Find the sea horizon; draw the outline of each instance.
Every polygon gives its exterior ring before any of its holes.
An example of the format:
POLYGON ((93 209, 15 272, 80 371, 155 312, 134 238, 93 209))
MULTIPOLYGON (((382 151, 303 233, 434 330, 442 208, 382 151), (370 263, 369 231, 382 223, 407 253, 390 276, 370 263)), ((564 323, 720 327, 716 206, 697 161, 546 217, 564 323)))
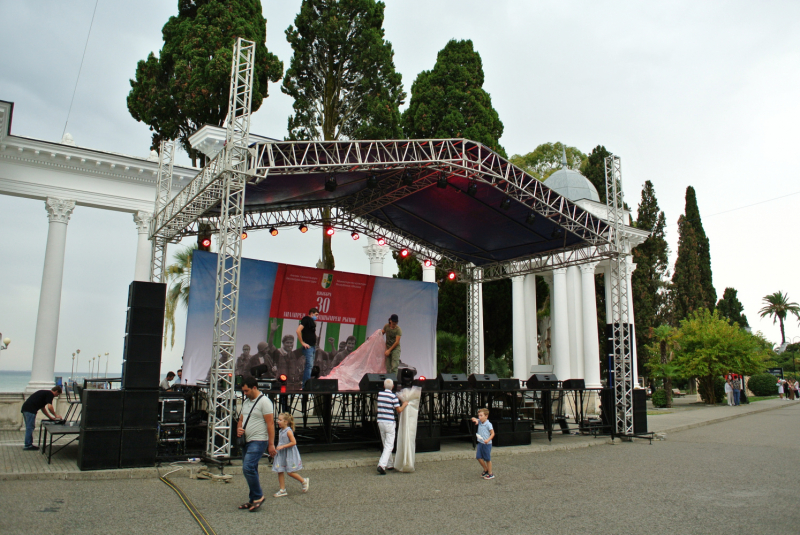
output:
MULTIPOLYGON (((31 374, 31 370, 0 370, 0 393, 19 393, 24 392, 30 380, 31 374)), ((64 380, 68 380, 72 372, 57 372, 54 373, 54 386, 55 384, 55 377, 60 377, 64 380)), ((82 381, 82 379, 90 377, 89 373, 75 373, 74 377, 76 381, 82 381)), ((160 374, 160 379, 166 378, 166 374, 160 374)), ((119 375, 109 375, 112 377, 120 377, 121 371, 119 375)))

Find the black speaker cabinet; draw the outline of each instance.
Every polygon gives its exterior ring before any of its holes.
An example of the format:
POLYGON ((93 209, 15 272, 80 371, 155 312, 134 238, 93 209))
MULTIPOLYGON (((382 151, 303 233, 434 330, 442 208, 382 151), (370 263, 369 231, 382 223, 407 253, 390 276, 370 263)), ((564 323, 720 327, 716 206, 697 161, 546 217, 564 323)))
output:
POLYGON ((306 392, 333 393, 338 392, 338 379, 327 379, 311 378, 306 381, 303 390, 306 392))
POLYGON ((396 375, 393 373, 380 374, 368 373, 363 376, 359 383, 359 391, 379 392, 384 390, 384 383, 385 379, 390 379, 397 385, 396 375))
MULTIPOLYGON (((424 391, 431 391, 438 390, 439 386, 439 381, 436 379, 418 378, 413 381, 413 386, 419 387, 424 391)), ((429 451, 435 451, 433 450, 426 450, 429 451)))
POLYGON ((566 390, 580 390, 585 389, 585 379, 567 379, 562 382, 562 388, 566 390))
POLYGON ((123 429, 131 429, 156 428, 158 421, 158 410, 159 392, 157 388, 150 390, 125 390, 123 394, 123 404, 122 425, 123 429))
POLYGON ((121 443, 119 459, 119 468, 150 467, 155 465, 156 457, 158 446, 157 440, 158 438, 157 429, 155 427, 143 429, 125 429, 121 431, 121 443))
POLYGON ((81 428, 90 430, 95 429, 120 429, 122 425, 123 393, 121 390, 106 390, 84 389, 82 395, 81 428))
POLYGON ((499 380, 496 374, 471 374, 468 379, 471 388, 478 390, 498 390, 500 386, 499 380))
POLYGON ((164 310, 165 304, 166 288, 166 284, 138 281, 134 281, 129 285, 128 307, 138 307, 158 309, 164 310))
POLYGON ((142 334, 127 334, 124 340, 123 357, 124 360, 134 362, 160 362, 162 351, 162 336, 160 331, 154 335, 142 334))
POLYGON ((127 312, 126 321, 126 333, 131 334, 160 336, 163 330, 164 316, 164 309, 140 307, 130 307, 127 312))
POLYGON ((439 423, 430 426, 425 422, 418 422, 417 431, 415 441, 415 452, 427 452, 440 451, 441 447, 441 431, 439 423))
POLYGON ((160 361, 153 362, 147 361, 143 362, 139 362, 135 361, 127 361, 123 362, 122 386, 125 389, 143 389, 150 390, 154 388, 158 388, 160 381, 160 369, 161 365, 160 361))
POLYGON ((604 426, 611 426, 611 429, 614 429, 616 425, 616 418, 615 399, 614 390, 611 388, 605 388, 600 391, 601 414, 601 419, 604 426))
POLYGON ((519 390, 521 387, 519 379, 509 378, 499 378, 499 386, 500 390, 505 391, 519 390))
POLYGON ((558 380, 555 374, 534 374, 527 380, 527 385, 528 389, 553 389, 558 388, 558 380))
POLYGON ((162 399, 162 406, 160 422, 163 424, 168 424, 184 423, 186 415, 186 404, 185 399, 162 399))
POLYGON ((646 400, 646 389, 635 389, 632 391, 633 403, 633 430, 635 434, 640 434, 647 433, 647 423, 646 400))
POLYGON ((530 420, 516 421, 516 430, 512 432, 512 423, 510 420, 500 419, 491 420, 495 431, 495 437, 492 442, 492 446, 500 447, 522 445, 531 445, 531 424, 530 420))
POLYGON ((114 469, 119 467, 120 457, 121 429, 90 430, 82 428, 80 433, 79 446, 78 466, 80 470, 91 470, 114 469))
POLYGON ((440 390, 448 390, 457 391, 469 389, 470 385, 468 380, 466 374, 449 374, 441 373, 439 376, 440 390))

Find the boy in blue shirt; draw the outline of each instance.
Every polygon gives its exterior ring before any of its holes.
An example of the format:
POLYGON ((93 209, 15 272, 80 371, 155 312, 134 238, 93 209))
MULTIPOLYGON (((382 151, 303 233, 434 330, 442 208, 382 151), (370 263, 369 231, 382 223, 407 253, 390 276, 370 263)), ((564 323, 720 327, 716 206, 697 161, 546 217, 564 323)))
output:
POLYGON ((495 435, 492 424, 488 420, 489 410, 485 408, 478 409, 478 418, 472 418, 473 423, 477 424, 477 441, 476 458, 479 462, 484 470, 481 476, 485 479, 494 479, 492 468, 491 458, 492 440, 495 435))

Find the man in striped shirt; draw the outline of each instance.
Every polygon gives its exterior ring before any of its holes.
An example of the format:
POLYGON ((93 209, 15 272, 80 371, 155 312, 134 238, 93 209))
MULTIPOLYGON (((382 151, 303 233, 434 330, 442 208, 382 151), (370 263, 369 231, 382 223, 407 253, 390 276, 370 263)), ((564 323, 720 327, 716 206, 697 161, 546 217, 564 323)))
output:
POLYGON ((397 397, 392 391, 394 384, 391 379, 385 379, 384 384, 385 390, 378 394, 377 413, 377 421, 383 445, 383 451, 378 464, 377 470, 379 474, 385 475, 387 469, 392 471, 393 465, 392 452, 394 445, 396 431, 395 422, 395 412, 398 414, 402 412, 408 404, 408 402, 400 403, 397 397))

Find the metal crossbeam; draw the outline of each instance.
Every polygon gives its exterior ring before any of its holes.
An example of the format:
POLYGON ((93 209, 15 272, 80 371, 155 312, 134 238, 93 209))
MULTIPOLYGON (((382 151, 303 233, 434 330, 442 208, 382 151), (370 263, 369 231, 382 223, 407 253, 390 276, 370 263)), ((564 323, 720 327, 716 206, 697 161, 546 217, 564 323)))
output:
POLYGON ((619 157, 611 155, 605 158, 605 172, 607 204, 608 208, 610 241, 612 246, 617 254, 610 261, 610 276, 608 282, 611 286, 611 317, 607 320, 612 326, 612 347, 614 363, 613 380, 616 408, 616 432, 622 435, 633 435, 633 410, 632 335, 629 321, 627 275, 627 259, 622 234, 624 226, 624 206, 621 182, 621 167, 619 157))
MULTIPOLYGON (((160 144, 159 157, 159 166, 157 176, 156 193, 154 215, 159 213, 169 201, 171 193, 175 144, 174 140, 162 140, 160 144)), ((167 245, 167 240, 160 236, 152 238, 151 261, 151 282, 165 283, 165 269, 167 245)), ((155 217, 150 221, 150 235, 154 236, 155 217)))
POLYGON ((208 187, 213 191, 219 187, 220 214, 218 235, 217 276, 215 299, 215 318, 210 386, 210 400, 206 455, 215 458, 229 458, 231 451, 232 432, 234 425, 234 377, 235 351, 239 298, 245 195, 245 187, 247 180, 247 168, 255 43, 239 38, 234 48, 232 67, 226 145, 217 161, 222 163, 221 175, 210 180, 208 187))

